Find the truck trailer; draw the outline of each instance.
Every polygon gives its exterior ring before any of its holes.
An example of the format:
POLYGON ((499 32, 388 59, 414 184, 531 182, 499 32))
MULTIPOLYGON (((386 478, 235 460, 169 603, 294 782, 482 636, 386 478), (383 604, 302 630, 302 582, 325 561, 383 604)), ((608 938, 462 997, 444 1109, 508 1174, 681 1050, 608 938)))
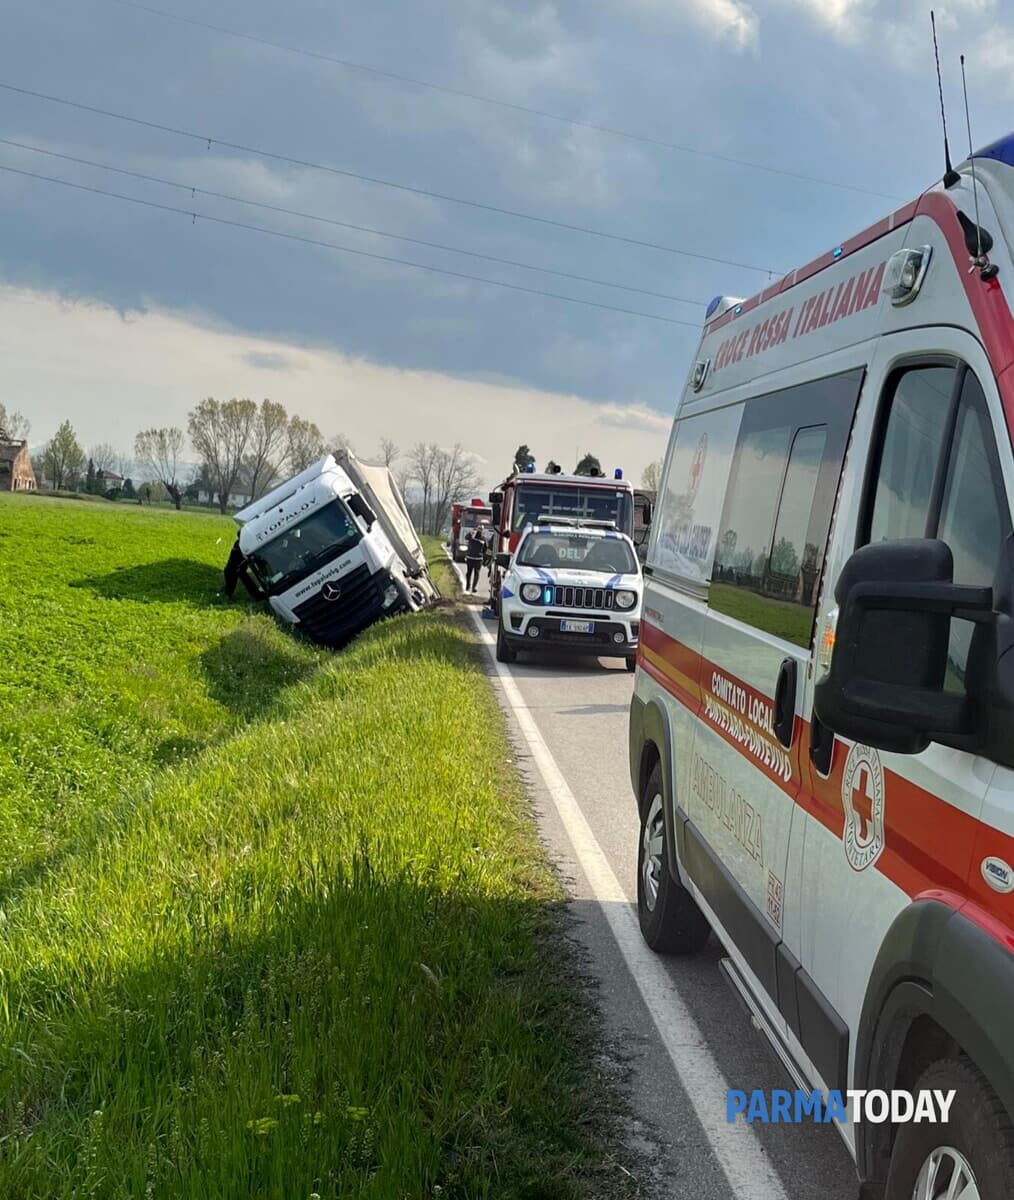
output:
POLYGON ((422 609, 439 595, 429 576, 425 554, 394 478, 386 467, 362 463, 349 451, 327 456, 236 513, 244 572, 281 620, 298 627, 322 645, 338 646, 381 617, 422 609))

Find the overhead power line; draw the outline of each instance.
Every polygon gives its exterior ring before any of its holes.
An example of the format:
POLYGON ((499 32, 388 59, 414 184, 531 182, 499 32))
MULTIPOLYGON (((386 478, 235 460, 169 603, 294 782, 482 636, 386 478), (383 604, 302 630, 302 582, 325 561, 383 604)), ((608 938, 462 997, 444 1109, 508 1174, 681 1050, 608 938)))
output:
POLYGON ((483 253, 456 246, 399 234, 230 194, 152 175, 10 139, 0 137, 0 144, 65 161, 188 192, 192 195, 201 195, 285 215, 475 258, 498 264, 643 295, 658 299, 704 307, 699 301, 612 281, 595 278, 483 253))
POLYGON ((668 141, 648 135, 566 116, 546 110, 441 84, 244 32, 132 0, 108 0, 118 6, 289 53, 300 55, 388 81, 402 83, 458 98, 531 116, 666 150, 695 156, 822 186, 897 201, 899 197, 853 184, 822 178, 808 174, 668 141))
POLYGON ((780 273, 773 268, 757 266, 593 228, 426 189, 231 141, 137 117, 0 81, 0 89, 142 127, 205 143, 209 149, 214 145, 231 150, 330 174, 497 214, 626 244, 770 275, 780 273))
POLYGON ((465 273, 368 251, 301 235, 165 204, 0 164, 0 171, 138 205, 149 208, 209 222, 379 261, 527 294, 545 297, 594 308, 701 330, 700 322, 685 321, 639 310, 632 310, 600 302, 465 273))

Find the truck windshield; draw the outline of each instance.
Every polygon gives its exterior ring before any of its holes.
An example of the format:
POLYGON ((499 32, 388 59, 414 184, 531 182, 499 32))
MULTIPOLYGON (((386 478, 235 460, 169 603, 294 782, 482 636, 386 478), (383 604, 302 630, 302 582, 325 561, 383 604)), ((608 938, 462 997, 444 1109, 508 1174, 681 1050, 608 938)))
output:
POLYGON ((478 524, 480 520, 489 522, 491 515, 491 509, 487 508, 472 507, 462 510, 461 519, 461 527, 462 535, 468 530, 472 529, 478 524))
POLYGON ((611 521, 622 533, 632 533, 632 506, 630 493, 622 489, 538 486, 522 485, 518 489, 513 516, 513 529, 516 533, 526 525, 555 516, 577 517, 583 519, 611 521))
POLYGON ((640 568, 627 542, 615 537, 587 536, 579 533, 548 532, 528 534, 518 551, 517 565, 547 568, 565 568, 569 570, 606 572, 612 574, 636 574, 640 568))
POLYGON ((329 561, 356 545, 363 536, 340 500, 334 500, 315 513, 281 532, 275 539, 251 552, 249 560, 265 587, 275 594, 284 590, 329 561))

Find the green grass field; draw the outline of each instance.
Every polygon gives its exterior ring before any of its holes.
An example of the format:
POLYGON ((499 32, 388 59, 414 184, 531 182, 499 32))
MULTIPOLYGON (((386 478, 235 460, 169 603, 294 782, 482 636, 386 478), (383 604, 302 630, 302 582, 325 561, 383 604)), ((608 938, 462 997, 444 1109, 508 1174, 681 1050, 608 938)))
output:
POLYGON ((762 596, 745 589, 723 584, 711 583, 709 593, 709 603, 712 608, 805 648, 810 646, 813 621, 813 613, 810 607, 762 596))
POLYGON ((0 1197, 235 1198, 569 1197, 625 1194, 626 1181, 599 1135, 608 1098, 592 1071, 594 1020, 580 999, 553 909, 558 893, 527 818, 496 703, 466 631, 446 608, 383 623, 336 656, 295 639, 259 610, 219 599, 220 570, 233 536, 230 522, 214 517, 3 496, 0 500, 0 1064, 0 1197))

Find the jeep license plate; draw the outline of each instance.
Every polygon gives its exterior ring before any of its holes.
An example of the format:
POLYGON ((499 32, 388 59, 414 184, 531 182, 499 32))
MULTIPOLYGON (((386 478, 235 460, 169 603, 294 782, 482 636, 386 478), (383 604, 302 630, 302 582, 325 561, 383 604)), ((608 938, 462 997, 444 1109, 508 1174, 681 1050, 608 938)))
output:
POLYGON ((574 633, 589 634, 593 632, 593 621, 561 620, 561 632, 568 633, 574 633))

